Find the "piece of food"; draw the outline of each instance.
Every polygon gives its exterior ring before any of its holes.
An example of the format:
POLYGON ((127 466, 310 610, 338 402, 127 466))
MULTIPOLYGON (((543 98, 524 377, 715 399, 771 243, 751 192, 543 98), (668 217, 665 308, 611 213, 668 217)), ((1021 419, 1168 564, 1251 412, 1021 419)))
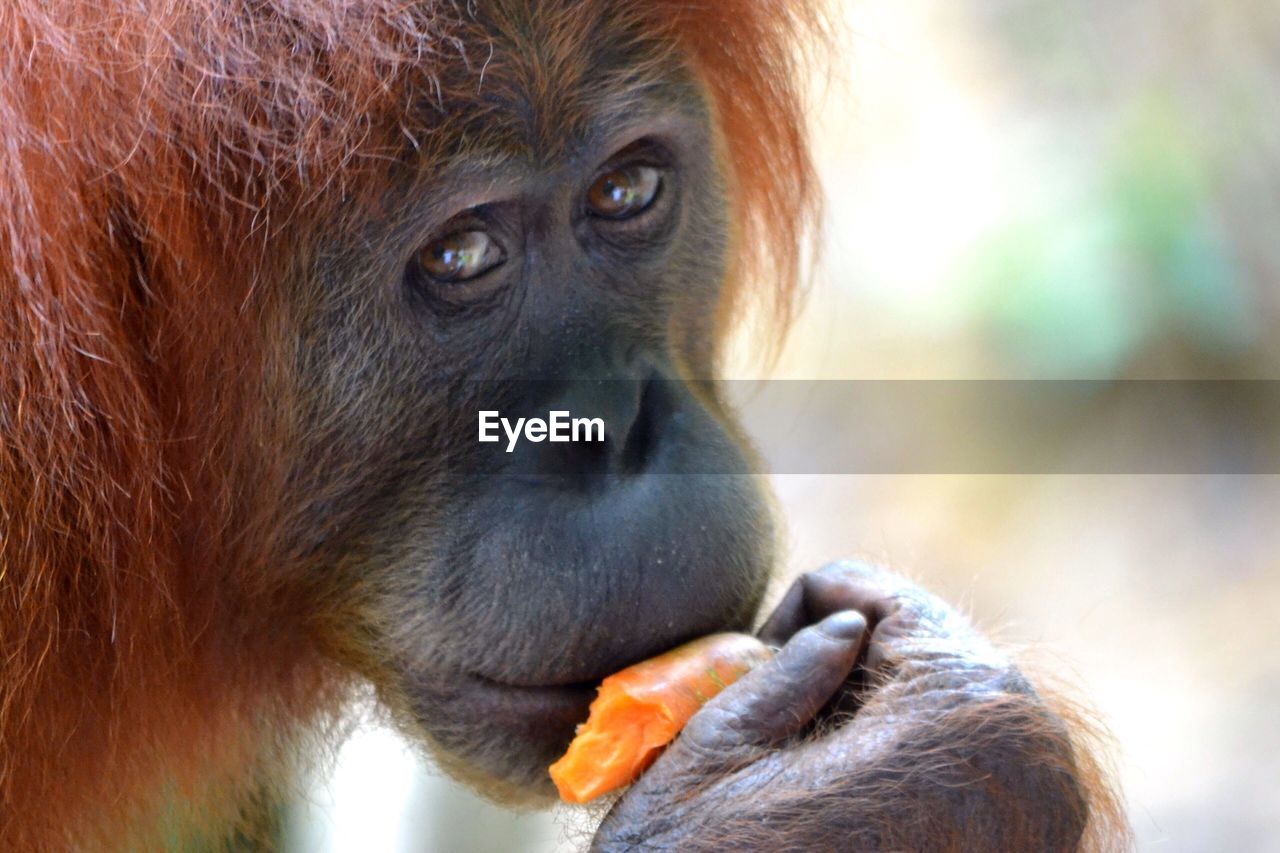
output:
POLYGON ((588 722, 579 726, 566 754, 550 767, 550 774, 564 802, 582 803, 635 781, 705 702, 772 654, 768 647, 747 634, 723 633, 704 637, 622 670, 604 679, 590 707, 588 722))

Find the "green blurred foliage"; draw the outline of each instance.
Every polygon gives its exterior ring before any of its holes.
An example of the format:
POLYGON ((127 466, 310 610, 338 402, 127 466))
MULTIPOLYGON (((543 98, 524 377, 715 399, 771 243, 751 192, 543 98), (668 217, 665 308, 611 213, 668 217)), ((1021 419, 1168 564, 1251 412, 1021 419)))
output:
POLYGON ((958 270, 959 288, 974 295, 973 310, 1008 356, 1046 376, 1101 377, 1118 374, 1145 347, 1170 338, 1216 363, 1246 353, 1261 332, 1253 317, 1249 291, 1223 237, 1210 190, 1208 158, 1170 100, 1154 94, 1133 106, 1073 194, 1049 211, 1011 221, 973 249, 972 261, 958 270))

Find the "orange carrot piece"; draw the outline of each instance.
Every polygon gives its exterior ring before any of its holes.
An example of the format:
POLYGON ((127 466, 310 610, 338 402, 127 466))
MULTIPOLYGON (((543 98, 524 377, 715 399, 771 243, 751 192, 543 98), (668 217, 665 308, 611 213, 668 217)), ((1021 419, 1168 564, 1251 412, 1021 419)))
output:
POLYGON ((628 784, 637 779, 704 703, 772 654, 768 648, 753 637, 744 634, 724 633, 704 637, 622 670, 604 679, 590 708, 588 722, 579 726, 566 754, 548 769, 564 802, 583 803, 628 784))

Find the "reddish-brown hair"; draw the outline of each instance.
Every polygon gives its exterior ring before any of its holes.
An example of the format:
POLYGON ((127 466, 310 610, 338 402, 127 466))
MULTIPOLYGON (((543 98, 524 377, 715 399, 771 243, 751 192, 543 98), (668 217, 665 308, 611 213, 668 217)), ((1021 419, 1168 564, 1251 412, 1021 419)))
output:
MULTIPOLYGON (((81 0, 11 0, 0 8, 0 276, 0 846, 17 851, 149 841, 137 828, 164 808, 203 826, 238 820, 243 794, 273 774, 295 749, 294 736, 341 710, 345 681, 307 650, 305 612, 274 549, 287 418, 260 398, 279 332, 275 288, 294 259, 271 248, 302 234, 375 170, 413 92, 444 102, 442 67, 460 64, 481 73, 488 45, 467 43, 466 3, 388 0, 160 0, 144 3, 81 0)), ((814 14, 794 0, 621 0, 611 3, 679 47, 709 91, 738 204, 734 211, 738 278, 764 281, 785 308, 795 280, 795 250, 811 214, 815 187, 806 153, 797 66, 814 14)))

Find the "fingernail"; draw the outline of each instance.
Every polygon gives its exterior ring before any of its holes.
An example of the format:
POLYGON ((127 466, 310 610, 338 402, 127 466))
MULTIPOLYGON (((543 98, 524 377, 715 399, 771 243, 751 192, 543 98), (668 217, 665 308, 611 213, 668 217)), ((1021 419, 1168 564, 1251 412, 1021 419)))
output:
POLYGON ((836 639, 853 639, 861 635, 866 627, 866 621, 862 614, 855 610, 844 610, 827 617, 820 624, 820 631, 836 639))

